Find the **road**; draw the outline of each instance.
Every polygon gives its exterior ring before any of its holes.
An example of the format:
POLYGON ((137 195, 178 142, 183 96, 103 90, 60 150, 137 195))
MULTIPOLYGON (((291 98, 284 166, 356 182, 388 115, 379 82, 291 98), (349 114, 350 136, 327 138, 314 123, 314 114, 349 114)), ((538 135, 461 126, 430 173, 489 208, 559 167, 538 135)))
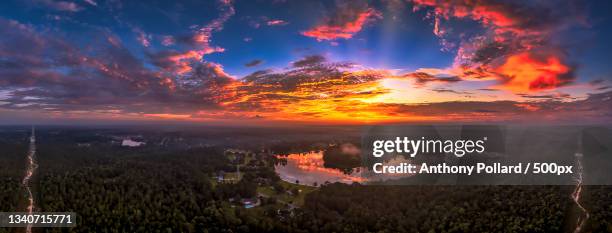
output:
MULTIPOLYGON (((30 182, 34 174, 34 173, 38 166, 35 159, 36 149, 35 129, 32 126, 32 130, 30 140, 29 148, 27 156, 27 160, 26 171, 25 175, 22 181, 22 184, 26 191, 28 196, 28 200, 27 213, 32 214, 35 208, 35 203, 33 194, 31 188, 30 182)), ((32 226, 30 223, 26 228, 26 233, 32 233, 32 226)))
POLYGON ((575 155, 576 159, 577 171, 575 179, 576 181, 576 186, 574 191, 571 196, 575 204, 578 206, 582 213, 578 216, 576 224, 577 224, 574 233, 578 233, 582 231, 584 225, 590 216, 590 214, 586 208, 580 203, 580 200, 583 189, 583 168, 582 161, 583 159, 581 140, 579 140, 579 150, 575 155))

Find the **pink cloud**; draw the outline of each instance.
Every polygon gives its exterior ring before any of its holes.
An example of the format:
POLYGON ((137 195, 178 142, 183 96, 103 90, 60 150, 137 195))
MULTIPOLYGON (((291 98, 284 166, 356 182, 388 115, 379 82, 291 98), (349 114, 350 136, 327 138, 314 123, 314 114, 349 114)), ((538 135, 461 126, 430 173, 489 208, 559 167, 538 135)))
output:
POLYGON ((372 8, 360 10, 345 8, 346 9, 341 9, 337 12, 340 16, 328 19, 322 24, 318 25, 313 28, 303 32, 302 35, 314 38, 319 41, 341 39, 349 39, 362 30, 366 22, 382 18, 382 14, 378 11, 372 8))
POLYGON ((283 26, 288 24, 289 23, 283 20, 277 19, 275 20, 270 20, 265 23, 269 26, 283 26))

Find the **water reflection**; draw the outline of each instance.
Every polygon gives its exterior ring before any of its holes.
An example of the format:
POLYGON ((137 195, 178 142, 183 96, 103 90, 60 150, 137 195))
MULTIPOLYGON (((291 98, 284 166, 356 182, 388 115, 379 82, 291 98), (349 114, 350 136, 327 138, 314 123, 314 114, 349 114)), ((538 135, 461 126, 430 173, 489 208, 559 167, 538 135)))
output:
POLYGON ((312 152, 301 154, 291 154, 281 157, 286 159, 286 163, 280 164, 275 166, 275 170, 284 181, 295 183, 297 180, 301 184, 307 185, 322 184, 326 182, 339 182, 344 183, 363 182, 366 180, 361 175, 361 169, 354 169, 352 173, 347 174, 337 169, 324 167, 323 154, 322 150, 317 152, 312 152))

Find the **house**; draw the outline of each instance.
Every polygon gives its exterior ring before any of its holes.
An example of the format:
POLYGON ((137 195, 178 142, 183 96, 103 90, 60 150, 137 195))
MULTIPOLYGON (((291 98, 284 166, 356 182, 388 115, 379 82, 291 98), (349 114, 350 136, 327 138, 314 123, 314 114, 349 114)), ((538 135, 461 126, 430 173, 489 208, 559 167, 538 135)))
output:
POLYGON ((261 203, 259 199, 260 198, 243 198, 241 201, 242 205, 243 203, 244 208, 252 208, 260 205, 261 203))
POLYGON ((216 177, 218 182, 220 183, 224 181, 224 177, 225 173, 224 171, 219 171, 217 177, 216 177))

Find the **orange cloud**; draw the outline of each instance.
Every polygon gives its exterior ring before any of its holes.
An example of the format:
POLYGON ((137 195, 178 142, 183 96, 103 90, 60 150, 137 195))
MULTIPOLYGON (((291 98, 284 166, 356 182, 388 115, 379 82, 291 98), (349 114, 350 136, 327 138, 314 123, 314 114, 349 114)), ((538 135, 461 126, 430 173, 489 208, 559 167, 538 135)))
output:
POLYGON ((514 105, 521 108, 522 108, 528 111, 536 111, 540 110, 540 107, 537 106, 532 104, 524 103, 518 103, 514 105))
POLYGON ((551 55, 543 59, 538 59, 529 53, 522 53, 511 56, 506 59, 505 63, 495 69, 495 71, 502 75, 505 80, 503 84, 498 87, 515 92, 522 92, 542 90, 555 88, 567 84, 573 80, 571 73, 571 68, 567 65, 562 63, 559 57, 551 55))
POLYGON ((189 59, 190 60, 199 60, 202 58, 202 54, 196 51, 187 51, 187 52, 180 54, 173 55, 168 57, 168 60, 174 63, 175 72, 178 74, 183 74, 191 71, 192 70, 189 59))
MULTIPOLYGON (((190 49, 182 52, 174 51, 161 51, 156 54, 152 54, 153 63, 163 69, 167 71, 176 73, 178 75, 183 75, 190 72, 203 60, 203 56, 214 53, 224 52, 226 50, 221 47, 211 45, 211 39, 213 32, 222 30, 224 24, 229 18, 235 14, 235 11, 229 0, 221 0, 219 8, 221 12, 221 15, 205 25, 198 27, 196 31, 186 41, 183 41, 184 45, 191 47, 190 49)), ((165 46, 170 46, 177 42, 172 36, 164 36, 161 43, 165 46)), ((146 47, 149 42, 147 41, 146 47)))
POLYGON ((349 39, 353 37, 353 35, 361 31, 365 23, 369 20, 373 20, 378 19, 382 17, 381 13, 372 8, 368 8, 364 10, 359 12, 358 12, 340 20, 333 20, 329 19, 323 24, 317 26, 307 31, 302 32, 302 35, 314 38, 320 41, 326 40, 345 39, 349 39))
POLYGON ((428 17, 434 20, 434 34, 442 39, 443 50, 449 51, 458 45, 452 70, 459 70, 459 76, 463 79, 498 79, 501 83, 498 88, 518 93, 552 89, 568 84, 574 80, 574 67, 570 66, 564 62, 558 45, 550 44, 550 38, 560 31, 578 23, 580 16, 571 4, 543 2, 532 4, 526 4, 515 1, 469 0, 413 0, 415 11, 425 8, 429 10, 428 17), (450 33, 441 20, 450 20, 451 18, 472 20, 481 24, 485 31, 477 35, 465 37, 450 33))
MULTIPOLYGON (((572 95, 529 92, 555 88, 573 81, 573 67, 565 62, 562 52, 553 53, 551 47, 539 47, 535 49, 517 49, 505 43, 489 43, 477 40, 469 57, 477 65, 442 69, 419 69, 407 74, 399 74, 400 70, 378 70, 347 62, 329 62, 325 57, 312 55, 291 63, 289 67, 278 71, 262 70, 238 79, 226 73, 221 64, 204 61, 203 56, 223 49, 210 44, 211 37, 234 12, 230 5, 222 5, 221 17, 208 25, 192 27, 193 32, 185 36, 163 37, 167 46, 175 45, 172 50, 155 51, 157 47, 146 49, 150 61, 144 62, 114 39, 94 41, 88 46, 105 49, 104 53, 90 53, 53 30, 40 33, 33 27, 14 21, 0 19, 0 33, 7 38, 7 46, 0 47, 0 53, 6 60, 0 70, 0 110, 43 112, 65 114, 69 117, 84 116, 130 117, 148 119, 191 120, 215 120, 242 119, 258 121, 278 120, 324 122, 454 121, 492 120, 520 119, 533 120, 532 116, 552 116, 592 119, 610 118, 612 91, 592 94, 569 91, 572 95), (511 92, 482 92, 483 85, 470 86, 470 82, 485 81, 491 83, 492 79, 499 80, 498 87, 511 92), (70 72, 58 71, 56 67, 65 67, 70 72)), ((325 21, 319 32, 324 41, 334 38, 350 38, 362 29, 369 19, 378 17, 379 13, 365 5, 354 7, 353 1, 347 2, 336 16, 325 21)), ((504 30, 523 28, 515 25, 527 25, 492 6, 475 7, 453 9, 453 17, 469 17, 504 30)), ((437 35, 451 35, 450 31, 444 31, 444 26, 437 22, 437 35)), ((602 82, 598 81, 586 88, 605 88, 602 82)), ((445 12, 441 12, 438 21, 443 21, 445 12)))

